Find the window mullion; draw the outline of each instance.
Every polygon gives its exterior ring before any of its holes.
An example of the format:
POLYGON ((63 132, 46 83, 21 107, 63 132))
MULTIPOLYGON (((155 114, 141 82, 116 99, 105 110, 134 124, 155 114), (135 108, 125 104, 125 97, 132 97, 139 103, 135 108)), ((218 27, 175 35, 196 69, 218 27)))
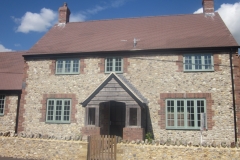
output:
POLYGON ((73 60, 71 60, 70 63, 70 73, 73 73, 73 60))
POLYGON ((195 55, 191 55, 192 65, 192 70, 196 71, 195 70, 195 55))
POLYGON ((116 58, 114 56, 113 61, 113 67, 112 71, 115 72, 115 66, 116 60, 115 62, 116 58))
POLYGON ((53 120, 55 123, 56 119, 55 121, 56 117, 55 119, 56 113, 56 100, 52 100, 54 101, 53 110, 53 120))
POLYGON ((62 100, 62 104, 61 113, 61 122, 63 122, 64 113, 64 109, 65 103, 64 105, 65 101, 66 100, 62 100))
POLYGON ((187 122, 187 106, 186 103, 187 105, 187 100, 185 98, 184 100, 184 128, 187 128, 188 127, 187 122))
POLYGON ((177 106, 176 103, 177 105, 177 100, 174 100, 174 128, 177 128, 177 106))
POLYGON ((202 66, 202 70, 205 70, 205 61, 203 53, 201 56, 202 66))
POLYGON ((198 123, 197 116, 197 108, 198 110, 197 105, 197 100, 194 100, 194 128, 197 128, 198 124, 196 123, 198 123))

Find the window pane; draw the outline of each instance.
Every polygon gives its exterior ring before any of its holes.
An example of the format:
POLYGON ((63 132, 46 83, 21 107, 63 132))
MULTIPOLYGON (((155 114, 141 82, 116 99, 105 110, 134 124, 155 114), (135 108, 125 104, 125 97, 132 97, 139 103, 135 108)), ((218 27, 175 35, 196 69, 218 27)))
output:
POLYGON ((168 100, 167 103, 167 126, 174 126, 174 101, 172 100, 168 100))
POLYGON ((137 126, 137 108, 130 108, 130 126, 137 126))
POLYGON ((95 125, 95 108, 89 108, 88 119, 88 125, 95 125))
POLYGON ((47 116, 47 120, 52 121, 53 120, 54 108, 54 100, 49 100, 48 103, 48 109, 47 116))
POLYGON ((71 70, 71 60, 66 60, 65 63, 65 73, 69 73, 71 70))
POLYGON ((182 100, 178 100, 177 103, 177 126, 184 126, 184 101, 182 100))
POLYGON ((202 68, 202 64, 201 55, 196 55, 195 58, 195 69, 197 70, 201 70, 202 68))
POLYGON ((212 62, 211 55, 204 55, 205 67, 205 69, 212 69, 212 62))
POLYGON ((107 58, 106 71, 108 72, 113 71, 113 58, 107 58))
POLYGON ((58 60, 57 63, 57 73, 62 73, 63 71, 63 60, 58 60))
POLYGON ((192 57, 190 56, 185 56, 185 70, 192 70, 192 57))
POLYGON ((201 119, 201 113, 205 113, 204 108, 204 101, 202 100, 197 100, 197 122, 198 120, 197 124, 198 122, 198 127, 200 127, 201 119))
POLYGON ((77 73, 78 71, 79 73, 79 60, 73 60, 73 72, 77 73))
POLYGON ((57 121, 61 121, 62 107, 62 100, 57 100, 56 103, 56 113, 55 120, 57 121))
POLYGON ((192 100, 187 100, 187 123, 189 127, 194 127, 194 101, 192 100))
POLYGON ((66 121, 69 121, 70 117, 70 100, 65 100, 64 103, 64 119, 62 120, 66 121))
POLYGON ((0 95, 0 114, 3 114, 4 112, 4 104, 5 96, 4 95, 0 95))
POLYGON ((116 58, 115 61, 115 71, 121 71, 122 65, 122 58, 116 58))

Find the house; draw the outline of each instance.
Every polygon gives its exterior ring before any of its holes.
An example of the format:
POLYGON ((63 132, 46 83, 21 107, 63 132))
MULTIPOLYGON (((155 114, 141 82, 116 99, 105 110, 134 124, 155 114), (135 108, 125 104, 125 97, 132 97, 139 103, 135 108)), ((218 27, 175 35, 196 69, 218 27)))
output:
POLYGON ((239 124, 240 113, 239 109, 240 105, 239 70, 239 60, 235 55, 239 46, 225 25, 218 13, 214 12, 214 0, 202 0, 204 14, 198 14, 147 17, 77 22, 69 22, 70 11, 66 3, 59 9, 59 23, 53 26, 31 49, 24 54, 24 65, 21 96, 17 121, 17 132, 31 134, 45 134, 59 137, 79 135, 104 135, 108 134, 120 136, 126 140, 144 139, 146 133, 151 132, 156 139, 180 139, 197 142, 200 138, 200 113, 206 113, 206 128, 202 133, 205 141, 218 141, 227 140, 232 142, 240 138, 239 124))
POLYGON ((4 132, 9 131, 13 133, 17 132, 17 115, 19 108, 20 100, 22 92, 21 93, 22 88, 23 70, 24 60, 22 56, 26 52, 0 52, 0 105, 0 132, 4 132))

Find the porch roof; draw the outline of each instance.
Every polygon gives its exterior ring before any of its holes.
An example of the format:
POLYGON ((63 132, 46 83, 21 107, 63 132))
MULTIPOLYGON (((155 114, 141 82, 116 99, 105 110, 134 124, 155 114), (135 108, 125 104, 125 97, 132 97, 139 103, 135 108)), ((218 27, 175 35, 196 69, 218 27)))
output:
POLYGON ((144 107, 148 102, 146 98, 131 84, 123 75, 118 75, 115 73, 110 73, 108 77, 90 94, 85 100, 81 103, 84 108, 92 99, 93 98, 99 93, 110 80, 114 78, 119 84, 129 95, 130 96, 141 106, 144 107))

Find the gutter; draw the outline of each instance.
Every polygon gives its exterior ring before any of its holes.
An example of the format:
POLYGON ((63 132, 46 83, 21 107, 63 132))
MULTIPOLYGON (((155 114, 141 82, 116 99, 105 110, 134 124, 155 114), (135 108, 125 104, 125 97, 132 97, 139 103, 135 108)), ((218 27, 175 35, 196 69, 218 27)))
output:
POLYGON ((235 88, 234 84, 235 86, 234 81, 233 72, 232 57, 232 48, 229 55, 230 56, 229 59, 230 57, 230 62, 231 74, 232 88, 233 97, 232 95, 233 101, 233 105, 234 119, 234 126, 235 140, 235 145, 237 142, 237 127, 236 116, 236 112, 235 97, 235 88))

